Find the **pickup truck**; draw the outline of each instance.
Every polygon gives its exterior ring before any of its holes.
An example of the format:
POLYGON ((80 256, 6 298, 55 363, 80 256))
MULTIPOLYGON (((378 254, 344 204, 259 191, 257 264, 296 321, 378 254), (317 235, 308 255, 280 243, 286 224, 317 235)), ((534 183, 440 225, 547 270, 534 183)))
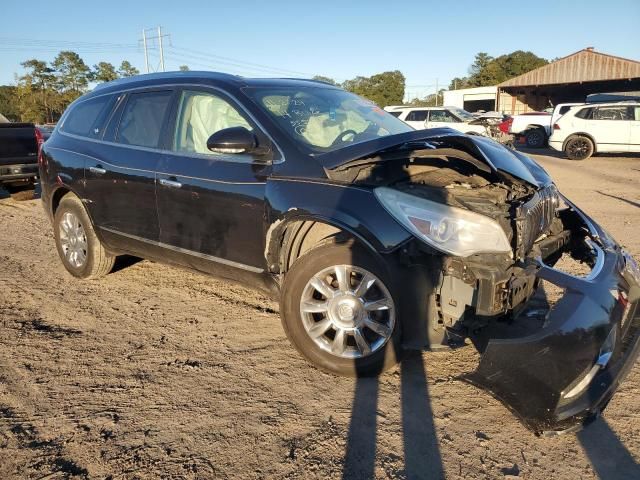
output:
POLYGON ((527 146, 533 148, 540 148, 546 145, 548 139, 552 132, 552 125, 573 106, 581 104, 579 103, 563 103, 555 106, 552 111, 538 112, 530 112, 512 116, 503 122, 501 129, 504 133, 509 133, 513 135, 517 138, 523 138, 527 146))
POLYGON ((0 122, 0 188, 4 185, 22 184, 35 181, 38 173, 38 153, 40 144, 44 141, 42 134, 33 123, 22 123, 0 122))

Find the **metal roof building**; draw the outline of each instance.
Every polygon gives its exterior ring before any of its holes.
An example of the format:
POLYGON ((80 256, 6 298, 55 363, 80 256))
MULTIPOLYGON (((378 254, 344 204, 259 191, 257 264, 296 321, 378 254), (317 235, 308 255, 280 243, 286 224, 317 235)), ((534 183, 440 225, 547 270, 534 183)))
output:
POLYGON ((534 70, 508 80, 498 85, 497 110, 510 114, 524 113, 530 111, 538 111, 558 103, 569 102, 583 102, 588 94, 614 92, 630 92, 640 90, 640 62, 597 52, 593 48, 589 47, 534 70))

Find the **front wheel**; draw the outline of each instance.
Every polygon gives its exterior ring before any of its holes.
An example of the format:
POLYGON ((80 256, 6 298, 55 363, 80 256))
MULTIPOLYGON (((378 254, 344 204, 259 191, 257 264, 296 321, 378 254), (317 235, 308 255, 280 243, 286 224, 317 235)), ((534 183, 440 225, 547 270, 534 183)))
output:
POLYGON ((393 286, 386 268, 363 248, 354 243, 340 244, 330 243, 315 248, 296 261, 285 277, 281 301, 281 313, 283 325, 289 339, 301 354, 315 366, 330 373, 352 376, 363 376, 376 375, 396 364, 400 358, 400 329, 393 286))
POLYGON ((90 219, 79 198, 72 194, 67 194, 62 199, 59 206, 54 215, 54 234, 57 250, 64 266, 73 276, 84 279, 92 279, 101 277, 109 273, 112 269, 116 258, 107 252, 96 235, 91 223, 90 219))

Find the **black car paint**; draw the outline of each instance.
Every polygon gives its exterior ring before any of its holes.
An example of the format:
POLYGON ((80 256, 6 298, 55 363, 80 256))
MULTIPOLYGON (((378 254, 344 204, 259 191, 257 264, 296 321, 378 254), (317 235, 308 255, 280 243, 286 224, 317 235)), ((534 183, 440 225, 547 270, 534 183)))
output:
POLYGON ((0 184, 34 179, 37 175, 38 166, 37 165, 38 147, 35 130, 37 128, 31 123, 0 123, 0 184))
MULTIPOLYGON (((100 139, 86 139, 56 131, 44 147, 41 169, 44 207, 51 218, 61 192, 71 191, 84 201, 101 240, 114 253, 128 253, 188 267, 254 286, 277 296, 279 292, 281 243, 286 226, 295 221, 311 220, 326 223, 350 233, 387 262, 399 262, 418 242, 377 202, 372 189, 331 178, 331 172, 385 149, 401 148, 405 144, 446 137, 470 151, 495 175, 512 175, 538 187, 552 182, 541 167, 524 155, 503 149, 481 138, 465 136, 447 129, 410 132, 352 145, 324 155, 310 155, 293 142, 243 93, 243 89, 268 85, 319 85, 305 80, 255 80, 197 71, 143 76, 107 84, 84 97, 125 94, 153 89, 205 89, 225 96, 251 119, 268 154, 253 158, 233 156, 213 159, 207 156, 178 154, 168 149, 172 116, 165 121, 164 142, 156 148, 128 147, 114 142, 120 103, 100 139)), ((631 302, 637 302, 637 279, 620 280, 621 250, 612 239, 604 246, 605 266, 599 275, 587 281, 569 280, 569 293, 550 317, 549 326, 535 337, 492 341, 484 352, 479 369, 467 379, 500 397, 535 431, 567 427, 584 421, 585 417, 603 407, 607 395, 591 396, 590 390, 580 397, 579 409, 557 411, 558 395, 576 377, 580 364, 602 340, 602 326, 620 323, 619 316, 608 296, 613 285, 625 291, 631 302), (553 368, 555 373, 545 385, 530 369, 553 368), (581 362, 572 362, 566 355, 566 348, 574 349, 581 362)), ((596 242, 603 236, 574 205, 571 213, 579 217, 575 230, 587 231, 596 242)), ((537 276, 563 284, 568 276, 537 264, 537 276)), ((638 335, 629 340, 633 345, 622 363, 628 367, 638 353, 638 335)), ((404 330, 405 337, 428 330, 420 326, 404 330)), ((616 374, 607 383, 607 391, 614 389, 618 379, 616 374)), ((406 337, 406 344, 417 343, 406 337)), ((175 117, 175 94, 172 112, 175 117)))

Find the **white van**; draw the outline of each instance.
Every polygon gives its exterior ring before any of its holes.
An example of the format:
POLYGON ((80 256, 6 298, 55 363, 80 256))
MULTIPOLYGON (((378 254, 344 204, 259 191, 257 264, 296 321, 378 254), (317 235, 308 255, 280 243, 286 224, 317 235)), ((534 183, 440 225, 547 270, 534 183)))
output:
POLYGON ((598 152, 640 152, 640 102, 634 101, 615 102, 617 103, 587 104, 573 107, 553 124, 552 134, 549 140, 550 147, 556 150, 564 152, 569 159, 576 160, 583 160, 598 152))

